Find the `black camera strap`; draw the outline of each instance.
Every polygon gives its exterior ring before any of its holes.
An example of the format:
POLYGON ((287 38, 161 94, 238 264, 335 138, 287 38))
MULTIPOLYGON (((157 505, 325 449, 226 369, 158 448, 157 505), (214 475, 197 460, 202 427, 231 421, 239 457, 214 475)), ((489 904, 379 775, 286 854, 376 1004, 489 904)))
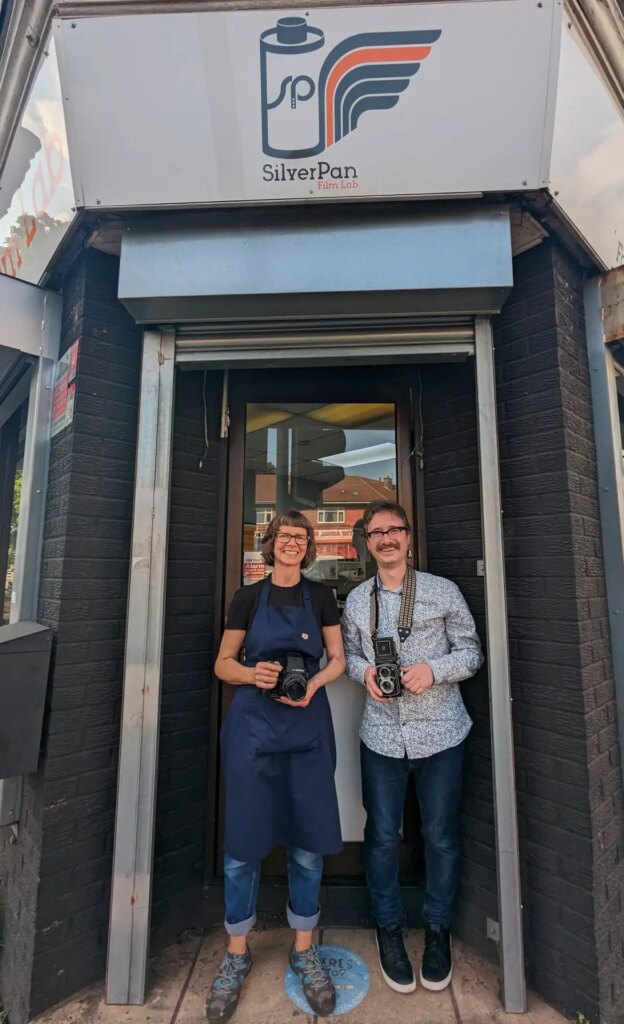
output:
MULTIPOLYGON (((405 641, 411 633, 413 620, 413 614, 416 597, 416 572, 411 566, 407 566, 404 578, 398 624, 398 633, 401 644, 405 641)), ((376 573, 370 599, 370 624, 371 638, 375 638, 377 633, 379 613, 378 600, 378 577, 376 573)))

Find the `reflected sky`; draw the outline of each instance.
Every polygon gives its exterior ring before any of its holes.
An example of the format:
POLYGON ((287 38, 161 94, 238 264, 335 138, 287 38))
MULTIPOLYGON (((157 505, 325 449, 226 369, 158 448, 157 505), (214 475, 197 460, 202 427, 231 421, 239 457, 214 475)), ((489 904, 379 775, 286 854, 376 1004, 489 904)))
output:
POLYGON ((624 117, 611 97, 600 75, 592 63, 575 31, 564 25, 563 30, 551 169, 551 190, 562 208, 608 267, 624 263, 624 117))

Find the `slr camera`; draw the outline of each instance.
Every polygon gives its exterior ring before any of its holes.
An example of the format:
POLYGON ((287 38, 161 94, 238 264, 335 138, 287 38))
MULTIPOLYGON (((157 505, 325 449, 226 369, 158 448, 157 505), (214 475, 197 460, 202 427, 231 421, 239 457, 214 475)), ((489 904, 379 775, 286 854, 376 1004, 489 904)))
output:
POLYGON ((395 643, 392 637, 373 639, 375 662, 377 673, 377 684, 384 697, 399 697, 402 692, 399 659, 395 643))
POLYGON ((294 702, 298 702, 304 699, 306 695, 309 676, 307 671, 304 657, 297 652, 289 652, 287 656, 285 666, 279 674, 275 688, 269 694, 275 699, 285 697, 294 702))

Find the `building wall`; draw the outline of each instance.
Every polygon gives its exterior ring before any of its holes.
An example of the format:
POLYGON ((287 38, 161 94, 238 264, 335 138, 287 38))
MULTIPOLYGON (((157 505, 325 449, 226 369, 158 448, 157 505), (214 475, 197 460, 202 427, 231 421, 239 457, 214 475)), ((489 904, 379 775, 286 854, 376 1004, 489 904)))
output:
MULTIPOLYGON (((591 1019, 616 1024, 623 1018, 621 912, 624 888, 622 798, 607 622, 579 270, 555 245, 545 243, 515 260, 515 288, 496 326, 497 382, 528 984, 571 1014, 581 1009, 591 1019)), ((5 912, 2 991, 13 1024, 25 1024, 28 1015, 62 999, 104 973, 109 901, 140 362, 140 333, 116 300, 116 260, 89 250, 74 264, 64 287, 63 348, 81 339, 74 423, 53 439, 39 618, 55 628, 56 639, 40 772, 27 779, 19 841, 13 846, 5 833, 0 864, 5 912)), ((217 439, 220 405, 220 375, 205 379, 210 446, 203 462, 203 374, 178 372, 175 427, 154 893, 154 927, 162 936, 200 917, 204 851, 215 837, 204 797, 213 784, 207 777, 213 609, 219 570, 215 541, 221 446, 217 439)), ((429 570, 456 579, 470 603, 483 638, 483 581, 475 575, 481 551, 473 367, 468 363, 422 366, 429 570)), ((483 952, 495 952, 485 937, 485 918, 497 914, 487 675, 484 669, 462 688, 475 725, 469 742, 463 819, 464 865, 457 919, 458 932, 483 952)))
POLYGON ((18 842, 12 846, 4 829, 1 866, 5 915, 2 966, 2 994, 12 1024, 24 1024, 29 1015, 67 996, 104 973, 108 920, 131 523, 140 356, 140 332, 116 300, 117 260, 89 249, 75 262, 65 282, 61 352, 78 339, 80 344, 73 423, 52 440, 41 577, 39 618, 54 629, 55 643, 45 719, 43 749, 39 773, 27 779, 18 842))
MULTIPOLYGON (((482 559, 481 520, 474 367, 472 360, 462 364, 425 365, 421 370, 423 391, 424 461, 428 571, 450 578, 458 584, 468 603, 485 650, 484 579, 477 575, 477 560, 482 559)), ((461 822, 462 844, 461 883, 454 926, 457 933, 485 955, 493 956, 496 951, 486 936, 486 916, 498 920, 488 676, 486 663, 474 678, 462 684, 462 696, 474 723, 467 742, 461 822)))
POLYGON ((176 385, 163 672, 156 823, 152 924, 162 942, 177 929, 202 924, 202 884, 204 879, 206 844, 214 839, 212 828, 206 835, 208 806, 208 766, 215 607, 217 592, 217 524, 221 455, 225 442, 219 440, 222 385, 222 373, 207 373, 205 387, 209 448, 204 453, 204 375, 200 372, 177 372, 176 385))
MULTIPOLYGON (((600 530, 589 378, 584 335, 581 270, 557 245, 546 243, 514 260, 514 289, 495 325, 499 431, 525 938, 528 985, 572 1016, 581 1010, 590 1019, 612 1024, 624 1019, 624 970, 621 929, 624 900, 624 817, 600 530)), ((475 560, 481 556, 473 366, 424 366, 425 469, 429 570, 452 577, 464 591, 484 637, 482 586, 475 576, 475 560)), ((475 722, 467 750, 465 797, 462 816, 463 850, 462 883, 457 912, 457 931, 483 952, 494 952, 485 937, 486 916, 498 920, 487 676, 484 670, 463 686, 464 699, 475 722)))

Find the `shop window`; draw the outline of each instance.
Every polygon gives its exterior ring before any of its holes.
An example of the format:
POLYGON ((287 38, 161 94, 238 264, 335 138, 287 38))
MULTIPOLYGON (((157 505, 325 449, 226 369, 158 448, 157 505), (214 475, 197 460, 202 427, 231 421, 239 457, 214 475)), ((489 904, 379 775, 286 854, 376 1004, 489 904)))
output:
POLYGON ((15 563, 16 540, 18 528, 27 412, 27 403, 23 403, 11 417, 0 427, 0 626, 9 622, 15 563))
POLYGON ((345 523, 345 513, 344 509, 319 509, 317 515, 317 522, 320 524, 345 523))
POLYGON ((332 587, 341 607, 348 592, 373 571, 364 536, 361 517, 365 506, 372 500, 397 499, 396 413, 394 403, 275 403, 267 404, 249 403, 246 408, 246 424, 242 577, 245 584, 264 577, 268 571, 260 552, 264 526, 276 512, 298 509, 307 517, 315 532, 317 559, 305 574, 332 587))

